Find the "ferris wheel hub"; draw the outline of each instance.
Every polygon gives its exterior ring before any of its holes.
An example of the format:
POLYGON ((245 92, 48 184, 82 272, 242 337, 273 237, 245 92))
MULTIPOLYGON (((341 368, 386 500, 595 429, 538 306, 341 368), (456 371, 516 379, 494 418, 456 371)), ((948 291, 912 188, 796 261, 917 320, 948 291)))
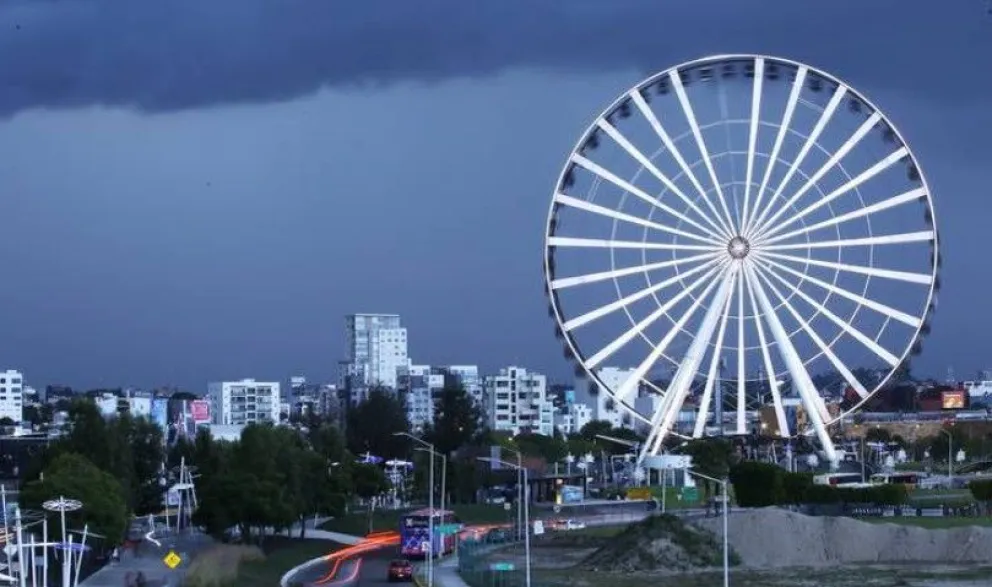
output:
POLYGON ((750 244, 748 240, 741 236, 736 236, 730 240, 727 247, 728 252, 733 259, 738 260, 745 258, 750 251, 750 244))

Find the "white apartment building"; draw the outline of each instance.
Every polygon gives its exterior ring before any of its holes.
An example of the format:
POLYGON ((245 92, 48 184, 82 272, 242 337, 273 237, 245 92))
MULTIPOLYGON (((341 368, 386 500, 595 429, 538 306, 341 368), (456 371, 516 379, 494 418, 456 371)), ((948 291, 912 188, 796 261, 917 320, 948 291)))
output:
POLYGON ((422 430, 424 426, 433 422, 434 416, 434 395, 444 388, 444 375, 435 371, 428 365, 408 365, 398 368, 398 391, 405 400, 408 420, 412 429, 416 431, 422 430))
POLYGON ((500 369, 497 375, 487 376, 484 380, 484 392, 488 403, 487 412, 491 429, 495 431, 507 431, 515 435, 525 432, 537 433, 547 435, 553 434, 553 407, 546 397, 547 385, 546 376, 515 366, 500 369))
MULTIPOLYGON (((601 388, 594 380, 583 377, 577 377, 575 384, 575 404, 586 404, 590 410, 591 420, 610 422, 611 426, 618 428, 631 426, 633 422, 631 415, 613 399, 609 393, 601 388)), ((604 367, 596 371, 597 375, 608 390, 617 390, 632 375, 634 370, 614 367, 604 367)))
POLYGON ((393 314, 354 314, 346 316, 346 360, 340 363, 339 385, 349 386, 353 391, 352 401, 361 401, 366 396, 369 388, 379 386, 396 389, 398 368, 409 366, 407 338, 407 330, 401 326, 400 316, 393 314))
POLYGON ((95 402, 101 414, 106 418, 113 417, 125 412, 129 413, 133 416, 138 417, 150 417, 151 413, 152 399, 149 394, 126 392, 122 395, 118 395, 111 393, 105 393, 94 399, 95 402))
POLYGON ((216 382, 208 384, 208 398, 210 402, 212 423, 222 425, 244 425, 265 422, 280 423, 281 395, 279 382, 263 382, 252 379, 237 381, 216 382))
POLYGON ((564 435, 577 434, 587 424, 593 420, 592 416, 592 412, 588 405, 581 403, 572 403, 565 406, 561 412, 555 415, 555 427, 564 435))
POLYGON ((8 418, 16 423, 23 422, 23 377, 22 373, 16 370, 8 369, 0 372, 0 418, 8 418))

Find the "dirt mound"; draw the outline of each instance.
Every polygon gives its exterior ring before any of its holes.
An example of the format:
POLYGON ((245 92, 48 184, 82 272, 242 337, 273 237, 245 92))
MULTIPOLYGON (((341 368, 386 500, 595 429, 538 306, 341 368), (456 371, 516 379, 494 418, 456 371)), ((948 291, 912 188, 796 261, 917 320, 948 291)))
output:
MULTIPOLYGON (((932 562, 953 563, 992 563, 992 528, 966 527, 944 530, 935 530, 895 524, 869 523, 849 518, 812 517, 776 508, 764 508, 732 514, 729 519, 729 541, 745 566, 755 568, 799 567, 824 566, 840 564, 932 562)), ((718 536, 722 533, 722 520, 718 517, 697 521, 699 527, 718 536)))
MULTIPOLYGON (((669 514, 650 517, 629 527, 583 561, 579 567, 587 570, 596 571, 624 572, 665 570, 670 571, 682 571, 722 565, 722 547, 710 532, 686 524, 680 519, 669 514)), ((732 565, 737 563, 737 555, 731 555, 732 565)))

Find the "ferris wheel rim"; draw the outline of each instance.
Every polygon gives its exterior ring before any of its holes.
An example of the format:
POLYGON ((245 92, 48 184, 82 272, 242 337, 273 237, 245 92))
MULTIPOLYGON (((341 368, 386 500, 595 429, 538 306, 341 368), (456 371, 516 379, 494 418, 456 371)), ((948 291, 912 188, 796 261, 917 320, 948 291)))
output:
MULTIPOLYGON (((931 187, 925 172, 914 151, 897 125, 869 98, 854 86, 838 76, 800 61, 766 54, 729 53, 712 55, 686 61, 648 76, 626 90, 595 116, 569 151, 569 155, 559 174, 555 184, 558 194, 575 156, 598 128, 598 124, 634 95, 653 85, 666 76, 707 65, 714 65, 737 61, 765 62, 802 69, 846 90, 848 94, 861 102, 891 130, 897 141, 906 151, 906 160, 911 163, 917 173, 921 190, 920 197, 929 215, 932 231, 931 243, 933 258, 929 268, 929 280, 919 322, 908 342, 898 355, 898 362, 888 369, 867 395, 860 397, 855 404, 827 422, 828 426, 847 416, 858 411, 880 390, 888 384, 901 366, 906 364, 923 335, 935 307, 936 293, 939 288, 940 258, 940 241, 931 187)), ((571 334, 562 328, 567 320, 552 284, 555 277, 554 266, 554 252, 558 245, 551 244, 557 204, 554 197, 550 203, 545 226, 544 257, 545 290, 550 315, 556 320, 556 328, 564 341, 567 358, 574 364, 576 375, 582 375, 602 390, 609 390, 611 398, 635 419, 643 423, 651 424, 651 420, 634 409, 633 403, 615 397, 609 387, 600 378, 595 367, 589 368, 585 354, 571 334)), ((684 436, 671 431, 672 436, 684 436)))

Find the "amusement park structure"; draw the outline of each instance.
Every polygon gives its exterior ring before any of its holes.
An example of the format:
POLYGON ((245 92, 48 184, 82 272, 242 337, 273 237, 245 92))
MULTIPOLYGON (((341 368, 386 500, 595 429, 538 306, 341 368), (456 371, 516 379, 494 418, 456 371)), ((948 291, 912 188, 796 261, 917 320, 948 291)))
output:
POLYGON ((747 434, 755 411, 766 404, 773 410, 778 437, 814 436, 826 461, 835 465, 839 458, 829 426, 858 410, 921 350, 936 304, 941 261, 930 189, 919 163, 899 130, 871 100, 836 76, 797 61, 768 55, 716 55, 684 63, 649 77, 622 94, 587 127, 568 156, 553 193, 545 234, 544 263, 549 310, 567 355, 582 373, 650 430, 637 462, 650 468, 670 437, 698 438, 711 433, 747 434), (813 379, 824 371, 838 374, 858 399, 844 410, 830 411, 813 379), (597 374, 609 362, 633 364, 630 377, 611 389, 597 374), (800 404, 806 421, 800 429, 787 416, 786 404, 800 404), (649 399, 650 414, 635 409, 637 398, 649 399), (697 406, 687 422, 686 405, 697 406), (862 371, 883 374, 867 380, 862 371))

